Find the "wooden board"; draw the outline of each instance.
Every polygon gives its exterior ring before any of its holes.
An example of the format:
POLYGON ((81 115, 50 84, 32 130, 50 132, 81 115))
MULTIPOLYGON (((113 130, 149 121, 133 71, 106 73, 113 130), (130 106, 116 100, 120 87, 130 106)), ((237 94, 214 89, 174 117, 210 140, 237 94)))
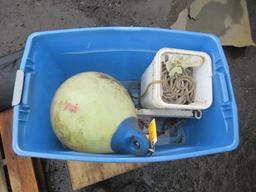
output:
POLYGON ((0 152, 0 192, 8 192, 8 188, 6 178, 5 172, 4 171, 5 161, 2 156, 1 151, 0 152))
POLYGON ((87 163, 71 161, 67 161, 71 182, 73 190, 76 190, 89 185, 99 182, 112 177, 132 170, 143 166, 147 164, 137 163, 87 163))
POLYGON ((13 192, 37 192, 39 191, 35 175, 31 158, 28 158, 17 156, 12 149, 12 110, 9 110, 4 112, 0 113, 0 130, 4 151, 5 157, 11 188, 13 192))

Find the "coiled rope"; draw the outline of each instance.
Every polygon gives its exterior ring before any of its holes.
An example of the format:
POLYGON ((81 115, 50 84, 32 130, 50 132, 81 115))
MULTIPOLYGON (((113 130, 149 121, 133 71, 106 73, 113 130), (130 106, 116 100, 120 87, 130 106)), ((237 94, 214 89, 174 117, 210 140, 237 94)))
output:
POLYGON ((144 92, 140 97, 144 97, 152 85, 155 84, 161 83, 161 97, 163 101, 167 103, 180 104, 189 104, 193 102, 194 102, 195 96, 196 85, 194 80, 192 76, 193 69, 190 67, 191 68, 182 69, 182 73, 180 74, 176 73, 172 76, 170 76, 168 71, 164 62, 162 62, 161 71, 161 80, 155 81, 150 82, 147 86, 144 92))

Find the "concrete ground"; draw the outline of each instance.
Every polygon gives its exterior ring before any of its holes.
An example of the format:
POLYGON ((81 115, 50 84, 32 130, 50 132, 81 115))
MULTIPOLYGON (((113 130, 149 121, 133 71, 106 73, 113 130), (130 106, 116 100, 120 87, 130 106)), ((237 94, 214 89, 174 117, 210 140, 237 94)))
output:
MULTIPOLYGON (((255 74, 256 70, 256 47, 237 48, 231 47, 225 47, 225 52, 228 59, 239 112, 240 136, 240 145, 238 149, 232 152, 196 158, 160 163, 156 163, 113 178, 98 184, 80 190, 81 192, 110 191, 117 192, 139 191, 152 191, 187 192, 200 191, 217 192, 221 191, 226 192, 256 192, 256 186, 256 117, 254 113, 256 106, 256 78, 255 74)), ((95 26, 104 25, 135 25, 168 27, 175 21, 179 13, 184 7, 188 6, 191 1, 163 0, 93 0, 46 0, 42 1, 38 0, 14 0, 10 1, 0 0, 0 55, 1 55, 21 49, 24 45, 25 40, 31 32, 53 29, 95 26)), ((70 191, 66 167, 63 161, 52 161, 50 165, 46 167, 48 184, 50 192, 55 192, 59 191, 63 192, 70 191)), ((255 17, 256 5, 253 0, 248 0, 249 6, 248 7, 254 39, 256 36, 256 22, 255 17)))

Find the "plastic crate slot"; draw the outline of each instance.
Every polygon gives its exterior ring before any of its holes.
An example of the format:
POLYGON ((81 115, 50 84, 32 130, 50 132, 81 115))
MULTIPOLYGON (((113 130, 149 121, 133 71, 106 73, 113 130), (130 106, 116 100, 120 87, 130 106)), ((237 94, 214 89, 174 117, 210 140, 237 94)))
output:
POLYGON ((25 77, 24 86, 23 88, 22 103, 26 105, 29 105, 31 101, 32 85, 32 84, 34 80, 35 73, 27 73, 25 77))

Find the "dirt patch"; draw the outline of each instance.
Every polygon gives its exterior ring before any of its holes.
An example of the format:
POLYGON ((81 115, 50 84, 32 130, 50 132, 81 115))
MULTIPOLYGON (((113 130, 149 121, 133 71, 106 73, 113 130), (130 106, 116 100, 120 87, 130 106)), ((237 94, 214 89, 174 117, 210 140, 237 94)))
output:
MULTIPOLYGON (((63 3, 67 6, 73 9, 76 9, 82 12, 86 17, 91 18, 95 21, 97 25, 121 25, 146 26, 169 27, 173 23, 174 23, 178 16, 178 13, 182 10, 192 2, 192 0, 184 0, 180 1, 174 0, 119 0, 79 0, 67 1, 61 1, 63 3)), ((54 2, 59 2, 61 0, 56 0, 54 2)))

